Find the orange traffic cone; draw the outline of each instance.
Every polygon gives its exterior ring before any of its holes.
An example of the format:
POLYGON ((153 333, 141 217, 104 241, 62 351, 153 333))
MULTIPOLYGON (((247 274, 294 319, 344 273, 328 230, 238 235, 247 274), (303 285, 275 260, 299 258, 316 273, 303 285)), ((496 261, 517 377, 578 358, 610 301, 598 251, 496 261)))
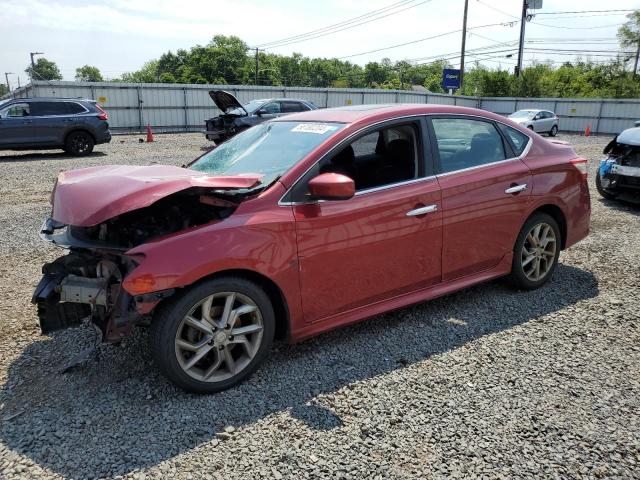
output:
POLYGON ((147 129, 147 134, 146 141, 149 142, 153 142, 154 140, 153 133, 150 125, 148 122, 147 129))
POLYGON ((587 126, 584 133, 585 135, 585 137, 589 137, 591 132, 590 127, 590 125, 587 125, 587 126))

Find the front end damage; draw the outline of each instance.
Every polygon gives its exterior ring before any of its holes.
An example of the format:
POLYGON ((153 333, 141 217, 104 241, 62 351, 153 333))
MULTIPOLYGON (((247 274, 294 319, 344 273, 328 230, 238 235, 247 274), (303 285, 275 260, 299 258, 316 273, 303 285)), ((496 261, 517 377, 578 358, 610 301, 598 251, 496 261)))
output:
MULTIPOLYGON (((233 213, 244 197, 245 187, 257 181, 244 177, 235 182, 233 177, 198 179, 185 188, 184 179, 176 186, 177 191, 149 204, 144 194, 139 201, 128 193, 126 207, 118 205, 118 201, 93 202, 99 212, 116 211, 120 213, 110 218, 101 218, 84 211, 78 201, 80 192, 75 178, 66 185, 61 175, 52 195, 53 215, 60 219, 50 218, 42 225, 40 237, 57 246, 68 250, 67 254, 42 267, 42 277, 33 294, 32 303, 36 304, 41 330, 44 334, 75 326, 88 318, 101 333, 103 341, 115 343, 132 332, 133 327, 150 323, 151 313, 160 301, 174 294, 172 289, 140 295, 127 292, 125 279, 144 260, 144 256, 127 253, 134 247, 152 241, 160 241, 164 237, 189 231, 204 225, 222 221, 233 213), (76 218, 81 225, 74 225, 59 218, 76 218), (98 223, 84 219, 99 219, 98 223), (222 190, 213 185, 223 185, 222 190)), ((108 191, 114 193, 109 178, 103 178, 104 192, 95 187, 85 194, 106 197, 108 191)), ((136 173, 149 193, 149 185, 159 178, 156 171, 147 176, 136 173)), ((119 179, 120 188, 129 192, 134 187, 125 183, 133 181, 133 176, 119 179)), ((164 194, 170 190, 163 179, 154 191, 164 194)))
POLYGON ((623 194, 629 194, 633 197, 640 198, 640 128, 633 128, 624 131, 613 139, 605 148, 603 153, 607 155, 600 163, 596 178, 596 185, 600 193, 607 198, 613 198, 623 194))

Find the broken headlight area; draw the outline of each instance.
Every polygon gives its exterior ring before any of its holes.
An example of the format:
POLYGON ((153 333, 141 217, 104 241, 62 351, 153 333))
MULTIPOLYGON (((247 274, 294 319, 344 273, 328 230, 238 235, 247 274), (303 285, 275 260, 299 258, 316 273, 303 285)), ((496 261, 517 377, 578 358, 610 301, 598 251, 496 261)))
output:
POLYGON ((37 305, 38 315, 42 332, 47 333, 75 326, 88 318, 98 327, 106 341, 114 343, 130 333, 134 325, 148 323, 153 308, 164 298, 171 295, 174 291, 165 291, 133 296, 122 288, 123 280, 137 265, 142 258, 127 255, 126 251, 145 242, 223 219, 231 215, 237 206, 236 202, 193 189, 163 198, 145 208, 125 213, 94 226, 80 227, 66 225, 49 218, 42 227, 41 237, 61 247, 69 249, 69 253, 42 267, 43 276, 34 293, 32 302, 37 305))
POLYGON ((618 191, 627 190, 640 190, 640 145, 635 145, 640 138, 636 139, 631 137, 636 129, 631 129, 624 132, 615 138, 605 147, 604 153, 608 156, 601 161, 598 171, 599 182, 601 187, 605 190, 613 193, 618 191), (625 142, 630 140, 630 144, 625 142))

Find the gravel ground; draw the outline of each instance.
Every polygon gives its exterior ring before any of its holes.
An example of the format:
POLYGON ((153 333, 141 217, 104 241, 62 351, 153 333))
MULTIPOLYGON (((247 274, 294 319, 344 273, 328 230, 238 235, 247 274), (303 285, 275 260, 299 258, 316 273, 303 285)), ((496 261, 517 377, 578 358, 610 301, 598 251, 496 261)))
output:
POLYGON ((182 393, 156 371, 146 346, 146 332, 140 332, 120 346, 103 346, 89 363, 66 374, 58 373, 61 366, 95 339, 87 326, 44 337, 39 335, 34 308, 29 302, 42 263, 61 254, 38 239, 36 231, 48 211, 48 194, 57 172, 82 166, 115 163, 180 163, 194 158, 207 143, 200 134, 158 135, 154 144, 139 144, 137 136, 118 137, 88 158, 72 159, 61 153, 0 153, 0 478, 176 478, 180 479, 313 478, 640 478, 640 208, 600 200, 593 185, 593 172, 607 137, 560 136, 576 145, 576 151, 590 159, 593 202, 592 234, 563 254, 552 282, 536 292, 514 292, 499 280, 315 338, 296 346, 280 345, 258 373, 243 385, 217 395, 199 396, 182 393))

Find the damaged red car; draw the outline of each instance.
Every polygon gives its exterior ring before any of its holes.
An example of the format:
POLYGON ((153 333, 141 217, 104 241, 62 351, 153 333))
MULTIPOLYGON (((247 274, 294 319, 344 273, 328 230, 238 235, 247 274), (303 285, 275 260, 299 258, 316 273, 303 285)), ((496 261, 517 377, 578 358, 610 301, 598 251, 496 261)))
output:
POLYGON ((500 116, 474 109, 431 105, 373 105, 310 111, 272 120, 241 133, 183 168, 168 166, 102 166, 61 173, 52 193, 52 212, 40 235, 69 252, 43 268, 43 277, 34 294, 43 333, 77 325, 88 317, 107 342, 117 342, 138 326, 149 326, 153 358, 169 379, 190 392, 214 392, 233 386, 251 374, 266 357, 274 339, 301 340, 321 332, 506 275, 520 289, 535 289, 550 280, 561 251, 588 235, 590 208, 585 161, 563 142, 549 141, 500 116))

